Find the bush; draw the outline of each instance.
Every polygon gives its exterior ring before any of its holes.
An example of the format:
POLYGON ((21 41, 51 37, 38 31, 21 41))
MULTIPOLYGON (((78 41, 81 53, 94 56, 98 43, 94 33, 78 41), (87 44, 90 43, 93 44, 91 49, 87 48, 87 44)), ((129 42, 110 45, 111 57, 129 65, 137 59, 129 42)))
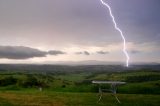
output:
POLYGON ((17 79, 11 76, 7 77, 6 77, 2 79, 0 79, 0 86, 4 86, 13 85, 17 83, 17 79))
POLYGON ((153 81, 160 80, 160 75, 146 75, 142 76, 130 76, 125 79, 127 82, 140 82, 153 81))
POLYGON ((28 87, 38 86, 38 82, 36 78, 31 75, 28 75, 26 80, 22 81, 24 82, 18 83, 21 85, 19 86, 28 87))
POLYGON ((27 75, 27 78, 22 80, 18 80, 18 85, 24 87, 48 87, 48 86, 43 79, 38 78, 38 80, 35 76, 31 75, 27 75))

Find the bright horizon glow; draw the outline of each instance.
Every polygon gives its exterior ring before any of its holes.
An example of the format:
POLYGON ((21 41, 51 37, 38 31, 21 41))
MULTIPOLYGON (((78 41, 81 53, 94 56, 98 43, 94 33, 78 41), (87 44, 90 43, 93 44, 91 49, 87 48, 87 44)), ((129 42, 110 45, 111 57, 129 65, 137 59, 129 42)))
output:
POLYGON ((110 6, 108 5, 110 4, 108 4, 102 0, 100 0, 102 4, 108 8, 110 15, 112 19, 112 21, 116 30, 119 32, 123 40, 123 51, 126 57, 126 65, 128 68, 129 64, 129 60, 130 58, 128 53, 126 49, 126 40, 121 29, 118 27, 114 17, 110 6))

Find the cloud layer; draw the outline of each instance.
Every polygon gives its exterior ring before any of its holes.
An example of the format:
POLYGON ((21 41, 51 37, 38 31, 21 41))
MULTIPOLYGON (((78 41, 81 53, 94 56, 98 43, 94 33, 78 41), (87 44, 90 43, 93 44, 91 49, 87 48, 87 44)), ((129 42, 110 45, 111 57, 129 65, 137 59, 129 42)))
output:
MULTIPOLYGON (((21 61, 29 63, 31 62, 50 61, 67 61, 90 60, 115 61, 125 61, 125 58, 121 48, 123 48, 121 36, 119 34, 114 28, 108 9, 101 4, 99 0, 38 0, 38 2, 35 0, 0 0, 0 45, 10 45, 8 46, 0 46, 0 56, 1 62, 6 63, 12 61, 14 64, 17 58, 17 61, 21 61), (62 51, 66 51, 69 55, 62 55, 66 53, 62 51), (35 57, 46 57, 44 58, 33 58, 35 57), (26 47, 19 47, 20 44, 26 47), (41 50, 34 48, 44 48, 41 50), (27 59, 29 60, 22 60, 27 59)), ((126 38, 127 49, 130 55, 130 61, 150 61, 159 62, 160 52, 160 47, 159 49, 160 41, 160 20, 159 22, 160 16, 158 10, 160 10, 160 0, 104 0, 109 3, 113 11, 114 16, 118 26, 122 29, 124 34, 126 38)))
POLYGON ((46 57, 48 55, 54 55, 65 54, 65 52, 56 50, 44 51, 42 51, 38 49, 28 47, 20 46, 0 46, 0 58, 15 59, 27 59, 37 57, 46 57))
POLYGON ((97 51, 98 54, 109 54, 109 52, 107 51, 97 51))
POLYGON ((90 55, 91 54, 87 51, 82 51, 84 52, 76 52, 75 54, 79 55, 82 54, 86 55, 90 55))
POLYGON ((51 50, 47 52, 49 53, 47 54, 54 55, 66 54, 66 52, 55 50, 51 50))

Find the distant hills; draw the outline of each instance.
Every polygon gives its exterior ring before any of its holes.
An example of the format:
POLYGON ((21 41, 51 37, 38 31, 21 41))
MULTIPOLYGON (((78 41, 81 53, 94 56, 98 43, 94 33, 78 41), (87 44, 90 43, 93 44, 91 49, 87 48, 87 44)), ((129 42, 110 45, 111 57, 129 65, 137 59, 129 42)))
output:
POLYGON ((58 65, 56 64, 61 65, 121 65, 124 63, 120 62, 113 62, 103 61, 91 60, 88 60, 84 61, 46 61, 41 64, 55 64, 58 65))
MULTIPOLYGON (((125 63, 123 62, 115 62, 105 61, 91 60, 87 60, 85 61, 46 61, 42 63, 38 63, 41 64, 45 64, 60 65, 125 65, 125 63)), ((160 63, 152 62, 134 62, 136 63, 131 63, 131 65, 159 65, 160 63)))
MULTIPOLYGON (((147 64, 131 65, 128 67, 123 66, 125 65, 100 65, 95 63, 97 62, 89 61, 91 65, 82 65, 86 62, 79 63, 79 65, 77 65, 77 63, 73 65, 62 65, 44 64, 0 64, 0 72, 31 72, 31 73, 38 72, 51 72, 58 73, 71 72, 69 73, 76 72, 82 72, 80 71, 87 72, 119 72, 128 71, 145 70, 143 71, 147 70, 160 71, 160 64, 147 64)), ((86 63, 88 64, 88 60, 86 63)))

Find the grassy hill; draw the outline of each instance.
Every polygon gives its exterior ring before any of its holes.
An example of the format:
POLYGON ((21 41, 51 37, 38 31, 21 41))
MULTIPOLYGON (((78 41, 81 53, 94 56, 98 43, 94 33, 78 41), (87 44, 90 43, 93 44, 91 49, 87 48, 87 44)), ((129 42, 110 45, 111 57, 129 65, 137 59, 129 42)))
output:
MULTIPOLYGON (((160 106, 160 70, 143 69, 114 71, 109 71, 103 67, 103 69, 101 70, 102 67, 99 67, 93 71, 89 71, 90 68, 87 65, 86 69, 81 67, 78 68, 79 71, 70 70, 61 67, 63 70, 58 71, 59 67, 56 72, 51 70, 46 72, 44 71, 23 71, 8 70, 8 71, 1 70, 0 75, 0 105, 3 106, 29 106, 27 105, 34 106, 160 106), (118 96, 122 103, 118 104, 114 97, 109 93, 105 92, 101 102, 97 103, 98 97, 98 86, 91 83, 92 80, 124 81, 128 83, 118 87, 117 92, 118 92, 118 96), (39 90, 40 86, 42 89, 42 91, 39 90)), ((103 88, 109 88, 109 85, 102 85, 103 88)), ((91 66, 92 68, 96 66, 91 66)), ((115 68, 112 66, 113 70, 115 68)))

